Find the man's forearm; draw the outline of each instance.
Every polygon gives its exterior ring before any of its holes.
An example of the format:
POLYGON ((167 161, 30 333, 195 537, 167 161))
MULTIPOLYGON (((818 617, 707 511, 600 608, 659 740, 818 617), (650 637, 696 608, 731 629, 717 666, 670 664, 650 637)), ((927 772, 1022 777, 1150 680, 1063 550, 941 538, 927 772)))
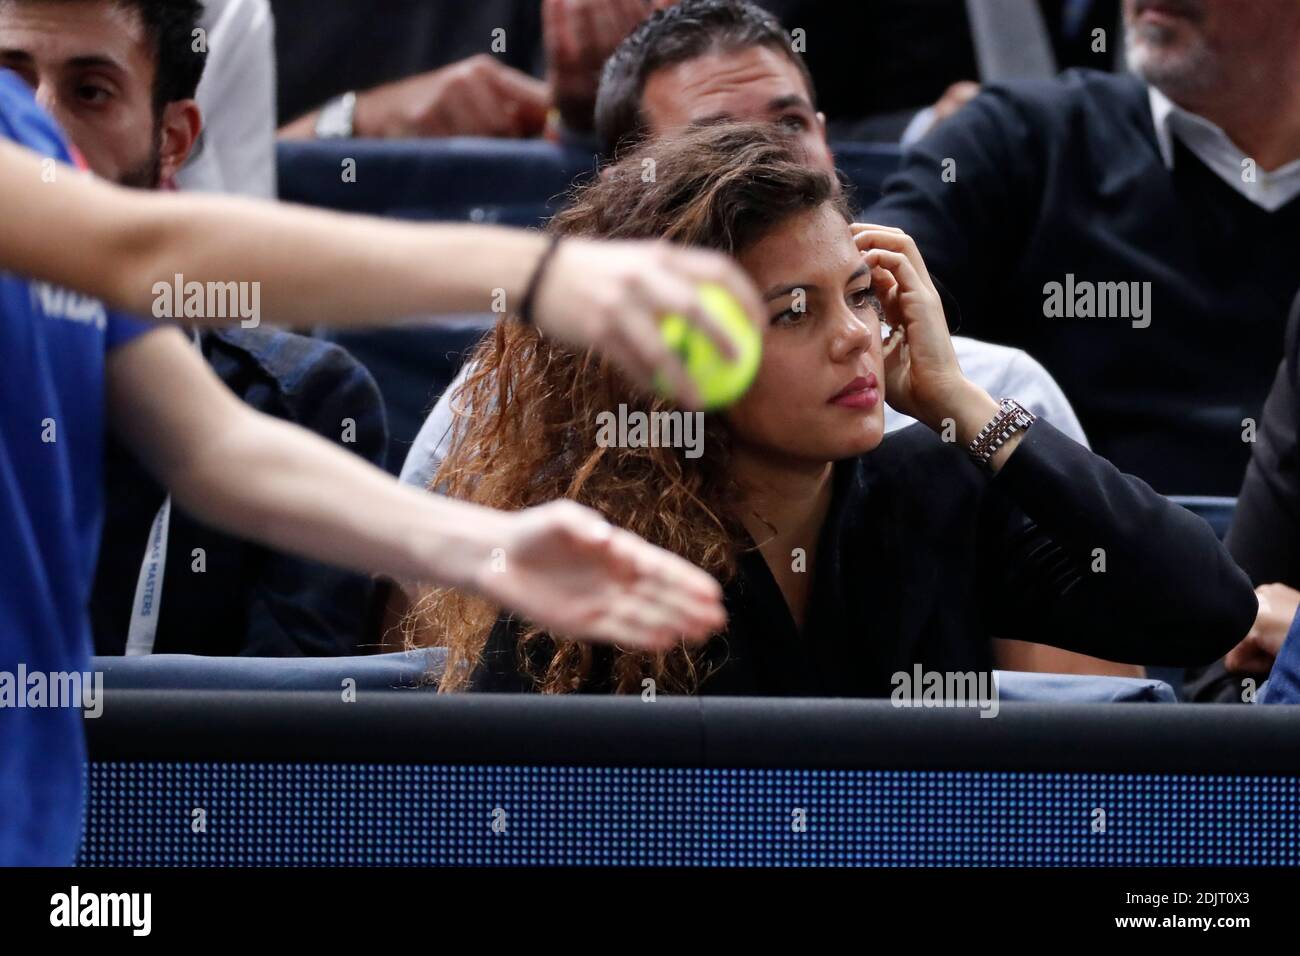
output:
POLYGON ((160 210, 143 228, 150 238, 134 267, 123 274, 121 307, 146 314, 154 301, 153 286, 182 274, 187 282, 259 282, 261 310, 279 324, 319 324, 336 327, 386 325, 398 319, 440 313, 491 313, 502 295, 508 309, 517 308, 546 242, 541 235, 490 226, 450 225, 415 225, 365 217, 346 216, 300 207, 244 204, 238 209, 224 201, 195 196, 194 208, 160 210))
POLYGON ((402 582, 429 582, 475 590, 478 572, 486 565, 494 548, 505 546, 509 515, 399 485, 379 469, 303 430, 241 407, 190 461, 162 476, 178 504, 204 521, 240 537, 255 538, 273 548, 364 573, 383 575, 402 582))
MULTIPOLYGON (((374 325, 431 313, 492 311, 504 293, 507 308, 515 308, 546 243, 542 235, 492 226, 417 225, 223 197, 153 194, 123 190, 59 166, 51 182, 39 156, 0 142, 0 181, 7 181, 4 198, 6 225, 0 238, 0 268, 88 292, 125 311, 153 315, 157 282, 172 285, 179 274, 184 282, 257 283, 262 311, 276 322, 288 324, 374 325)), ((200 325, 231 321, 210 316, 185 316, 200 325)))

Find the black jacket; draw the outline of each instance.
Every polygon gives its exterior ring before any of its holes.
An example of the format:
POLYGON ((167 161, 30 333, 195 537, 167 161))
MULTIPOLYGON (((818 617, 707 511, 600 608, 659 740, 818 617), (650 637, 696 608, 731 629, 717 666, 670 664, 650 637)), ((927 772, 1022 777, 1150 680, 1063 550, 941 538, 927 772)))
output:
MULTIPOLYGON (((1041 421, 1033 425, 1001 471, 990 478, 958 449, 919 425, 888 435, 875 452, 836 464, 832 502, 820 539, 807 621, 800 634, 762 556, 747 550, 737 579, 726 587, 730 629, 706 648, 706 663, 717 668, 701 687, 701 693, 818 696, 888 696, 893 675, 920 663, 927 671, 964 672, 993 669, 992 637, 1034 641, 1122 662, 1179 665, 1205 663, 1223 654, 1246 634, 1257 606, 1250 583, 1205 523, 1041 421)), ((519 672, 514 623, 503 619, 496 624, 473 683, 475 690, 529 691, 533 682, 519 672)), ((607 690, 610 652, 601 650, 588 691, 607 690)))
MULTIPOLYGON (((155 651, 219 656, 329 656, 355 654, 373 627, 374 584, 370 578, 275 551, 219 532, 178 507, 172 510, 155 651), (195 560, 196 549, 202 549, 202 565, 195 560)), ((324 341, 269 328, 208 330, 201 335, 202 353, 222 381, 246 403, 264 413, 301 426, 382 467, 386 453, 387 431, 382 401, 370 373, 342 348, 324 341)), ((123 445, 111 440, 105 450, 105 523, 90 610, 97 655, 121 655, 126 647, 137 580, 152 524, 166 493, 123 445)))

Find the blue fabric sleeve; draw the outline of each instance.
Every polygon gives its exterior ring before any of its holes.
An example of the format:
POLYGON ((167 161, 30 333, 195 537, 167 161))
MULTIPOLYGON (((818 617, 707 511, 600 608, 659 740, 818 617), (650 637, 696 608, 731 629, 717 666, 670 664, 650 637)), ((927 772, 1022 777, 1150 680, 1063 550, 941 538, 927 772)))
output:
POLYGON ((105 341, 105 351, 110 352, 114 349, 133 340, 146 332, 161 326, 151 323, 111 310, 108 314, 105 341))

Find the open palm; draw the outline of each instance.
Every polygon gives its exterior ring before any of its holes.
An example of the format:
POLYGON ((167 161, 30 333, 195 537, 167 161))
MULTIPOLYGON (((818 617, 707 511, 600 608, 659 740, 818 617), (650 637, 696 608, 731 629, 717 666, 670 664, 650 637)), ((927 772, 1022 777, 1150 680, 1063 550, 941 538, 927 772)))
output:
POLYGON ((720 587, 712 577, 679 558, 605 522, 597 513, 563 500, 519 513, 509 544, 501 548, 480 578, 481 593, 548 630, 554 637, 605 642, 643 650, 664 650, 681 640, 702 641, 725 626, 720 587))

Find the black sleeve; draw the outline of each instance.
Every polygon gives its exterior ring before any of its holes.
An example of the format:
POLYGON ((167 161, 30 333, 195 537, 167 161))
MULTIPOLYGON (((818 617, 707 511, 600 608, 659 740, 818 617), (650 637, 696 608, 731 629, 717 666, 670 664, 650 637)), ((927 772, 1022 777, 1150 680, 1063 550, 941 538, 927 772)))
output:
POLYGON ((1300 589, 1300 449, 1296 427, 1300 424, 1300 404, 1297 400, 1297 377, 1300 373, 1297 349, 1300 345, 1300 299, 1296 300, 1288 325, 1285 356, 1265 403, 1252 454, 1226 541, 1229 551, 1256 584, 1281 583, 1300 589))
POLYGON ((863 214, 866 220, 903 229, 914 238, 930 272, 938 279, 947 304, 955 299, 960 305, 959 313, 948 315, 955 331, 975 336, 991 334, 988 325, 999 312, 991 301, 998 291, 989 277, 1005 273, 1009 263, 1019 262, 1042 203, 1045 170, 1049 166, 1041 125, 1026 113, 1026 103, 1004 88, 990 87, 907 151, 900 171, 885 182, 881 199, 863 214))
POLYGON ((1041 419, 1029 429, 1000 472, 992 480, 985 498, 980 537, 986 577, 992 589, 985 598, 1008 611, 990 623, 999 636, 1041 643, 1124 663, 1182 666, 1212 661, 1234 646, 1252 626, 1257 607, 1253 589, 1207 523, 1058 432, 1041 419))
MULTIPOLYGON (((269 549, 249 596, 248 630, 240 654, 247 656, 328 656, 357 654, 373 637, 375 587, 372 578, 269 549)), ((369 373, 345 351, 332 347, 319 351, 310 368, 302 374, 293 391, 284 396, 290 420, 382 468, 385 459, 387 430, 380 393, 369 373)))

